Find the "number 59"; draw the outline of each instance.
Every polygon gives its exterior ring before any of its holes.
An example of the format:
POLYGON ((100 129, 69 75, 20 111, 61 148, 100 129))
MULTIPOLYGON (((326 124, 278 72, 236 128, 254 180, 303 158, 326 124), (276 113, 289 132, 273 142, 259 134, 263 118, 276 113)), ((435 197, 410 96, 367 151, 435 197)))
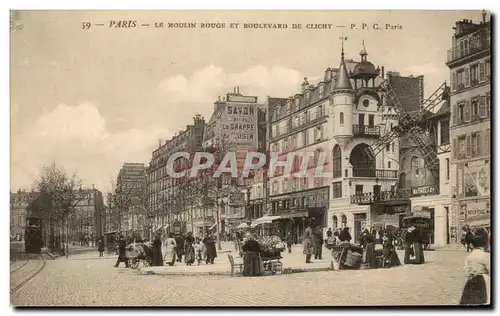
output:
POLYGON ((91 23, 89 22, 82 22, 82 29, 90 29, 91 25, 91 23))

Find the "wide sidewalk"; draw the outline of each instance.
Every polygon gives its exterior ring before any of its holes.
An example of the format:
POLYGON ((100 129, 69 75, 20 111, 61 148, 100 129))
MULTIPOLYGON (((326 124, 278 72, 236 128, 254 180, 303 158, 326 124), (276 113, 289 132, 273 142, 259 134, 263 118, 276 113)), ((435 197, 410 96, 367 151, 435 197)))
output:
MULTIPOLYGON (((232 255, 236 264, 242 263, 242 260, 232 244, 227 243, 223 247, 223 252, 218 251, 218 255, 213 264, 206 264, 203 261, 199 266, 196 261, 192 266, 188 266, 184 263, 176 262, 174 266, 148 267, 142 267, 137 270, 141 274, 174 275, 230 275, 231 271, 231 266, 228 255, 232 255)), ((283 273, 315 272, 322 271, 327 271, 331 269, 331 252, 325 248, 323 250, 323 256, 322 260, 316 260, 312 257, 312 263, 305 263, 305 255, 302 254, 302 245, 296 245, 292 247, 292 253, 289 254, 287 250, 282 253, 283 273)))

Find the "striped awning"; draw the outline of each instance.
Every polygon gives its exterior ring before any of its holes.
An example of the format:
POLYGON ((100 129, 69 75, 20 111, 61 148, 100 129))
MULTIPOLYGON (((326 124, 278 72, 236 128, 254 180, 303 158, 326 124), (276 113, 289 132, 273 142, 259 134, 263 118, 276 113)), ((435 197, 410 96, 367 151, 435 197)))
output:
POLYGON ((255 227, 262 224, 268 224, 275 220, 280 219, 280 216, 264 216, 260 218, 259 218, 252 222, 251 227, 255 227))

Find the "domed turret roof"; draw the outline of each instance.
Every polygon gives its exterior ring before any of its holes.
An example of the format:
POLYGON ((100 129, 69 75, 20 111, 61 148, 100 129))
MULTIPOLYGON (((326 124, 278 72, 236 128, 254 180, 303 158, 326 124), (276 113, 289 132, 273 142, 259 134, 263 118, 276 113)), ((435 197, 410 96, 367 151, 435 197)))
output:
POLYGON ((363 40, 363 45, 362 49, 360 53, 361 58, 361 62, 357 64, 354 68, 352 73, 352 77, 358 79, 358 78, 365 79, 371 79, 376 77, 379 75, 379 71, 371 62, 367 60, 367 56, 368 54, 367 52, 363 40))

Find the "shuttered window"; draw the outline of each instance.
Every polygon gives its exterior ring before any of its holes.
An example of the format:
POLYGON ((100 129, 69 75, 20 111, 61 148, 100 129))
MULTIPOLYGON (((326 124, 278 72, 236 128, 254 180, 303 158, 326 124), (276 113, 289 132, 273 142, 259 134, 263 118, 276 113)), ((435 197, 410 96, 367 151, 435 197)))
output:
POLYGON ((452 107, 452 126, 456 125, 457 123, 457 114, 458 108, 457 104, 454 104, 452 107))
POLYGON ((471 156, 471 135, 467 135, 466 138, 466 156, 469 157, 471 156))
POLYGON ((458 151, 457 140, 455 137, 452 141, 452 158, 455 159, 458 157, 458 151))
POLYGON ((478 114, 480 118, 483 118, 487 117, 486 110, 486 96, 480 96, 479 101, 479 107, 478 114))
POLYGON ((464 114, 465 122, 470 122, 471 120, 471 102, 470 100, 466 100, 465 103, 464 114))
POLYGON ((485 80, 485 63, 484 61, 479 63, 479 80, 480 82, 484 82, 485 80))
POLYGON ((455 71, 452 71, 451 80, 451 91, 455 91, 456 89, 456 87, 457 75, 455 71))
POLYGON ((465 87, 469 87, 470 85, 470 68, 468 67, 466 67, 464 73, 464 83, 465 87))

